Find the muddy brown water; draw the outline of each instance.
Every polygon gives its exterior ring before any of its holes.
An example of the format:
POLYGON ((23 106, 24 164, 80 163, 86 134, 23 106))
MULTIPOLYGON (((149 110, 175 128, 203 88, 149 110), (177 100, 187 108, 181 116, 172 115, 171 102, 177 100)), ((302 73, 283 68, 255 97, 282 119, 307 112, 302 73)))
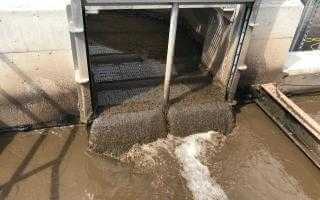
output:
POLYGON ((251 199, 320 199, 320 171, 312 163, 279 129, 257 106, 252 104, 241 108, 237 116, 237 126, 233 135, 221 140, 222 136, 216 139, 219 149, 211 148, 209 143, 202 143, 206 148, 205 158, 202 154, 195 157, 190 156, 194 147, 192 143, 184 143, 192 146, 186 146, 187 150, 186 159, 191 159, 191 167, 199 158, 201 170, 185 171, 189 168, 182 165, 179 161, 176 149, 182 147, 183 139, 172 137, 146 146, 150 154, 142 152, 144 158, 152 157, 156 165, 146 166, 147 162, 137 159, 136 166, 129 166, 113 160, 86 154, 87 140, 87 135, 85 127, 77 126, 39 130, 26 133, 20 133, 14 136, 0 136, 0 199, 13 199, 17 200, 40 199, 133 199, 206 199, 207 196, 196 196, 190 186, 188 173, 200 172, 200 176, 193 179, 194 183, 198 183, 198 190, 206 192, 208 185, 202 184, 209 180, 214 186, 223 190, 228 199, 246 200, 251 199), (199 180, 204 174, 205 169, 209 169, 210 177, 199 180), (158 151, 155 155, 154 150, 158 151))
POLYGON ((306 95, 296 96, 291 98, 301 109, 312 117, 316 122, 320 123, 320 95, 318 94, 308 94, 310 95, 306 95))

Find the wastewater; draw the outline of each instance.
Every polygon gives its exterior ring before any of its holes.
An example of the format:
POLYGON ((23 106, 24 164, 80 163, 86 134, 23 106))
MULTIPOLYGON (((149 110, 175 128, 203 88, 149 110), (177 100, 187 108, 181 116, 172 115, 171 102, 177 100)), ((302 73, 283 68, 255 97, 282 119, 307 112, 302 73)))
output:
POLYGON ((117 161, 110 158, 92 154, 87 152, 88 136, 86 128, 82 126, 74 126, 45 129, 19 133, 11 133, 0 136, 0 199, 26 200, 31 199, 82 199, 86 200, 105 199, 219 199, 235 199, 239 200, 256 199, 320 199, 320 171, 312 163, 256 105, 250 104, 239 109, 237 115, 237 125, 232 134, 227 136, 212 131, 205 133, 201 133, 182 138, 173 136, 169 136, 148 144, 133 146, 124 157, 117 161))
POLYGON ((320 108, 320 95, 317 93, 311 94, 313 93, 306 95, 295 96, 290 99, 296 104, 305 112, 312 118, 317 122, 320 123, 320 109, 317 108, 320 108))

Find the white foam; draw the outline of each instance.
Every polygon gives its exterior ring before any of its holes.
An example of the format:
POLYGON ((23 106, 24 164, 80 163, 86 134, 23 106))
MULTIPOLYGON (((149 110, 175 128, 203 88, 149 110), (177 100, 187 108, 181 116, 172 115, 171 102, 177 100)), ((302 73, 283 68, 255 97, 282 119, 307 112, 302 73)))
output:
POLYGON ((194 198, 197 200, 226 200, 228 199, 225 193, 221 187, 215 181, 210 175, 209 169, 200 162, 197 158, 201 151, 202 147, 198 140, 206 140, 210 139, 213 134, 217 134, 214 132, 208 132, 208 133, 193 135, 185 138, 183 143, 175 149, 175 154, 179 160, 182 164, 183 168, 182 176, 187 180, 187 185, 193 194, 194 198))

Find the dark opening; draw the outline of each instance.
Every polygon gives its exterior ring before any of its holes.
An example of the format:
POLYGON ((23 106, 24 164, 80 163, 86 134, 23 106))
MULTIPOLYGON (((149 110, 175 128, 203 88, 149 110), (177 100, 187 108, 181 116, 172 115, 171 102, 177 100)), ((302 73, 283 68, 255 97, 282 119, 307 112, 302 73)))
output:
MULTIPOLYGON (((130 112, 160 108, 163 97, 163 84, 167 51, 170 22, 170 10, 161 9, 157 10, 115 10, 101 11, 98 15, 86 15, 86 31, 89 48, 89 62, 92 85, 94 107, 98 113, 108 108, 111 113, 130 112)), ((222 43, 228 39, 227 34, 230 29, 233 10, 224 11, 220 9, 207 8, 209 9, 179 9, 179 20, 176 41, 175 53, 170 100, 171 105, 189 98, 188 103, 210 101, 223 99, 219 86, 213 82, 211 75, 222 61, 224 54, 216 54, 223 47, 222 43)))

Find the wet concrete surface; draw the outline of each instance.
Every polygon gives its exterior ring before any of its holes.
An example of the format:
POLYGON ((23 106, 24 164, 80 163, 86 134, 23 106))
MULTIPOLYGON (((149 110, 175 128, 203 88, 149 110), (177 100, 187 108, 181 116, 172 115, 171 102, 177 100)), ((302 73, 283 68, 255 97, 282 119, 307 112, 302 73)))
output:
POLYGON ((0 137, 0 191, 0 199, 26 200, 31 199, 145 199, 210 199, 208 197, 218 197, 241 200, 256 199, 320 199, 320 171, 312 163, 279 129, 256 105, 252 104, 240 108, 237 117, 237 126, 232 135, 226 137, 220 134, 205 135, 198 134, 187 138, 180 138, 172 136, 141 146, 134 146, 120 163, 108 158, 98 157, 87 153, 88 136, 85 127, 77 126, 39 130, 0 137), (193 183, 199 187, 198 191, 203 191, 203 196, 199 196, 192 187, 193 183), (215 188, 216 193, 208 192, 207 188, 215 188), (210 177, 206 177, 206 169, 209 170, 210 177))
POLYGON ((79 111, 77 103, 77 86, 73 78, 73 67, 71 51, 51 51, 22 53, 0 54, 0 71, 1 75, 0 88, 0 132, 5 132, 9 130, 19 130, 43 127, 54 126, 58 124, 69 124, 78 120, 79 116, 79 111))

